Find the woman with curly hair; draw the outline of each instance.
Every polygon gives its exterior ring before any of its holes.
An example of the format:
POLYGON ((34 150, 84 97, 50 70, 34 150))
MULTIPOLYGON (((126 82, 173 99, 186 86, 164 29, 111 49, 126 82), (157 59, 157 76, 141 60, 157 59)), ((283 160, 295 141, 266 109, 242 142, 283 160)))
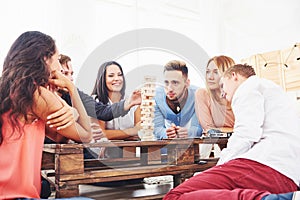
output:
POLYGON ((12 45, 5 59, 3 67, 2 76, 0 80, 0 135, 0 199, 33 198, 40 198, 41 182, 41 173, 40 175, 43 144, 45 135, 55 140, 62 137, 69 138, 78 142, 90 142, 92 135, 90 129, 89 119, 80 100, 76 88, 71 81, 64 77, 60 71, 59 56, 54 40, 49 36, 37 31, 29 31, 20 35, 12 45), (73 109, 64 102, 55 92, 58 88, 66 90, 70 93, 73 105, 78 112, 78 116, 73 115, 73 109))

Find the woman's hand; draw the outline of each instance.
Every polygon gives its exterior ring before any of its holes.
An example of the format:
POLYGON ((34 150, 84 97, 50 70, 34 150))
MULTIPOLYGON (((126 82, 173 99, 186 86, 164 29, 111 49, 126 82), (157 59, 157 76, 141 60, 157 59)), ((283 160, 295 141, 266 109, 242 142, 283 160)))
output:
POLYGON ((133 92, 130 97, 125 100, 124 109, 124 110, 128 110, 132 107, 136 105, 140 105, 142 101, 141 92, 140 90, 137 90, 133 91, 133 92))
POLYGON ((59 97, 58 97, 63 106, 61 109, 55 112, 48 116, 47 117, 47 124, 50 128, 54 128, 57 130, 63 129, 70 126, 71 125, 78 119, 79 115, 76 109, 73 108, 67 104, 64 100, 59 97))
POLYGON ((143 122, 140 121, 135 124, 134 128, 136 131, 137 132, 142 129, 141 123, 143 122))
POLYGON ((103 132, 98 123, 92 122, 91 123, 91 127, 93 138, 95 141, 99 140, 105 137, 104 133, 103 132))
POLYGON ((71 80, 70 80, 59 71, 55 70, 51 72, 51 75, 49 79, 50 87, 50 88, 54 86, 55 87, 57 88, 65 91, 68 92, 72 91, 75 87, 71 80))

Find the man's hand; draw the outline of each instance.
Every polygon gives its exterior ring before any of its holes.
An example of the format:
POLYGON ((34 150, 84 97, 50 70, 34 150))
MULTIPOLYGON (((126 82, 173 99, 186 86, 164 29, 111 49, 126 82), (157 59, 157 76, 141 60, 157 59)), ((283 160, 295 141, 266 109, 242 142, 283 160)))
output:
POLYGON ((187 138, 188 136, 188 132, 187 128, 178 126, 176 126, 176 131, 178 139, 179 138, 187 138))
POLYGON ((188 132, 187 128, 182 127, 178 126, 177 126, 173 123, 170 125, 172 126, 167 129, 166 128, 166 133, 168 138, 187 138, 188 136, 188 132))
POLYGON ((166 130, 167 137, 171 139, 176 138, 177 138, 176 127, 176 125, 172 123, 172 125, 168 128, 166 130))

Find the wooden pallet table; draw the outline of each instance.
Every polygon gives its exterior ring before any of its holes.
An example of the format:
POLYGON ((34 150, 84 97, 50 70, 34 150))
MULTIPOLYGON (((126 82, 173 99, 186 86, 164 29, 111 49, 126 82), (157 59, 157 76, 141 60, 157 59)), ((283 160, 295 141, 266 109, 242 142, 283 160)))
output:
POLYGON ((209 160, 207 164, 201 165, 198 164, 199 158, 199 144, 205 143, 212 144, 218 143, 222 146, 226 146, 227 138, 215 138, 201 139, 198 138, 194 139, 180 139, 153 141, 113 141, 85 144, 45 144, 44 147, 42 165, 42 172, 43 176, 52 182, 55 186, 57 198, 79 196, 79 185, 84 184, 134 179, 166 175, 173 175, 174 185, 175 187, 185 179, 190 177, 194 172, 203 171, 215 165, 217 161, 216 159, 209 160), (84 159, 83 149, 86 148, 119 148, 122 150, 140 148, 139 156, 136 156, 136 152, 132 153, 123 153, 122 157, 116 158, 94 159, 84 159), (161 155, 161 148, 167 148, 167 155, 161 155))

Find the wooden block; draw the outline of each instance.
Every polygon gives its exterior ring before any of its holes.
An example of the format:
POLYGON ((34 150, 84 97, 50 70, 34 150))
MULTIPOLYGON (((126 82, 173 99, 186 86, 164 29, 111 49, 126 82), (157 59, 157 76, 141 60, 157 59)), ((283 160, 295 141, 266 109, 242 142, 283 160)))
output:
MULTIPOLYGON (((60 187, 56 189, 56 196, 54 197, 59 198, 63 198, 74 197, 79 196, 79 185, 71 185, 63 184, 63 187, 60 187)), ((61 185, 60 183, 59 185, 61 185)))
POLYGON ((55 155, 51 153, 45 152, 43 152, 42 159, 42 167, 43 171, 45 169, 54 169, 55 167, 55 155))
POLYGON ((84 163, 83 154, 64 154, 62 155, 56 154, 55 159, 55 165, 56 175, 65 174, 74 174, 83 173, 84 171, 84 163))

